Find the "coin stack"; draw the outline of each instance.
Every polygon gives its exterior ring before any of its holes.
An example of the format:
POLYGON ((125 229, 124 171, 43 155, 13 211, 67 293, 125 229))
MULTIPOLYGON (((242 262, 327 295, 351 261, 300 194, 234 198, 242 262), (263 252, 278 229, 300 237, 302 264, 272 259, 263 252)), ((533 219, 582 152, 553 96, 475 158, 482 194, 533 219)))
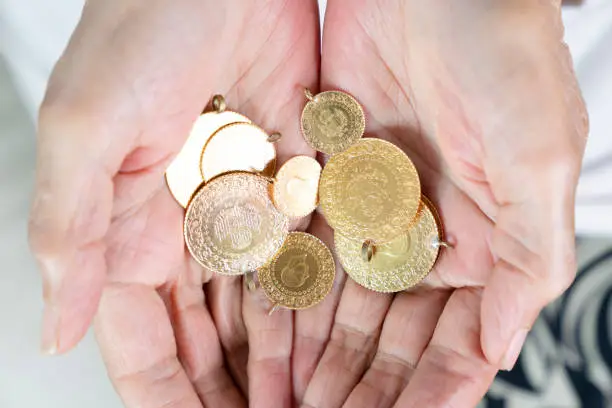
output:
POLYGON ((335 265, 332 253, 323 242, 309 234, 289 231, 290 218, 309 215, 316 207, 321 165, 311 157, 296 156, 285 163, 276 174, 276 153, 275 142, 281 138, 279 134, 268 134, 245 116, 226 109, 224 97, 217 95, 212 100, 213 110, 202 114, 195 122, 187 141, 166 172, 166 180, 171 193, 179 204, 185 208, 184 235, 187 248, 196 261, 209 270, 222 275, 244 275, 250 278, 256 271, 260 285, 274 306, 295 309, 307 308, 321 301, 331 289, 335 275, 335 265))
POLYGON ((305 139, 314 149, 331 156, 322 171, 319 186, 320 208, 328 223, 334 230, 335 247, 338 258, 350 277, 365 288, 381 292, 397 292, 411 288, 421 281, 431 270, 438 256, 440 246, 444 245, 442 224, 434 206, 421 192, 420 180, 416 168, 410 159, 401 149, 389 142, 372 138, 362 138, 365 130, 365 116, 362 107, 352 96, 340 91, 329 91, 314 95, 306 91, 307 102, 302 114, 301 125, 305 139))

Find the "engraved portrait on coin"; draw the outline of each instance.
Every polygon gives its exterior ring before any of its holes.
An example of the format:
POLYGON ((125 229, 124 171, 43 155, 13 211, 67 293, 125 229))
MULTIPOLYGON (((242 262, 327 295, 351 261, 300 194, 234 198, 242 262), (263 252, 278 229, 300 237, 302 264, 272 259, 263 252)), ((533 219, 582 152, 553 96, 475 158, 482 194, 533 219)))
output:
POLYGON ((344 150, 362 137, 365 130, 365 116, 361 105, 349 94, 338 91, 329 91, 316 94, 306 105, 302 113, 301 124, 304 137, 310 146, 316 150, 328 154, 335 154, 344 150))
POLYGON ((362 248, 362 241, 356 240, 338 233, 334 233, 336 252, 340 261, 348 275, 359 284, 371 290, 382 292, 397 292, 411 288, 423 280, 432 269, 437 259, 439 252, 439 246, 435 244, 442 238, 443 232, 434 214, 435 208, 428 200, 424 199, 418 212, 416 222, 411 228, 387 243, 378 245, 371 260, 367 261, 360 253, 362 248))
POLYGON ((391 240, 408 229, 413 222, 420 203, 421 192, 418 174, 412 162, 404 152, 391 143, 379 139, 368 138, 360 140, 343 152, 331 157, 322 172, 319 185, 319 199, 322 212, 330 226, 342 234, 359 240, 371 240, 381 243, 391 240))
POLYGON ((198 191, 188 206, 185 218, 184 230, 187 247, 194 258, 205 267, 220 274, 236 275, 257 269, 267 262, 279 249, 288 233, 288 217, 279 212, 272 203, 268 194, 268 180, 252 173, 234 172, 215 178, 198 191))
POLYGON ((335 264, 331 252, 327 246, 317 238, 309 234, 300 232, 291 232, 280 250, 274 257, 270 263, 261 268, 258 272, 258 279, 266 295, 275 305, 293 309, 301 309, 309 307, 321 301, 330 292, 335 276, 335 264))

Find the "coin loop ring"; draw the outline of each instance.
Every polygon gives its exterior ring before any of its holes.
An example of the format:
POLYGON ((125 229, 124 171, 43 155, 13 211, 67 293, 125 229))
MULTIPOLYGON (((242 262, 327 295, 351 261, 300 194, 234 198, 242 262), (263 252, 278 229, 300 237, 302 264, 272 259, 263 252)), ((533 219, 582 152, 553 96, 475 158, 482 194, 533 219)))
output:
POLYGON ((307 143, 317 151, 331 155, 341 152, 361 138, 365 130, 365 115, 362 107, 352 96, 344 92, 336 91, 326 91, 318 94, 307 102, 302 112, 301 123, 302 132, 307 143))
POLYGON ((420 207, 416 222, 412 228, 389 242, 379 246, 369 262, 361 256, 362 242, 358 241, 337 233, 335 235, 335 246, 338 257, 348 275, 359 284, 373 291, 389 293, 402 291, 411 288, 420 282, 429 274, 437 259, 440 248, 430 244, 444 234, 440 230, 428 202, 423 201, 423 205, 420 207))

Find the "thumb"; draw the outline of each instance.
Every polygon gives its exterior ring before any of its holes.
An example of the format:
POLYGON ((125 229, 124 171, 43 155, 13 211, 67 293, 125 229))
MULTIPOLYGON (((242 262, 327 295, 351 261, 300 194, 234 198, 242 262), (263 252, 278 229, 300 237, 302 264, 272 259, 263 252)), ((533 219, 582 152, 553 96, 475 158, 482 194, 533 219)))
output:
MULTIPOLYGON (((547 304, 563 293, 572 282, 576 272, 575 253, 575 242, 573 216, 574 189, 567 182, 565 192, 557 191, 559 194, 545 194, 546 187, 542 187, 542 194, 529 203, 513 204, 503 208, 498 214, 490 248, 497 259, 492 274, 484 289, 481 314, 482 323, 481 336, 483 351, 490 363, 504 370, 511 370, 516 362, 527 335, 539 313, 547 304)), ((556 180, 549 180, 548 186, 558 186, 563 184, 556 180)))
POLYGON ((113 203, 113 179, 131 148, 132 140, 128 137, 117 137, 136 133, 130 121, 116 119, 117 106, 112 97, 117 87, 101 77, 89 87, 78 87, 84 82, 75 77, 73 60, 77 52, 70 46, 56 67, 39 114, 36 189, 30 217, 29 230, 30 245, 42 271, 45 306, 43 321, 42 351, 49 354, 61 353, 73 347, 84 335, 96 311, 106 274, 104 238, 109 227, 113 203))

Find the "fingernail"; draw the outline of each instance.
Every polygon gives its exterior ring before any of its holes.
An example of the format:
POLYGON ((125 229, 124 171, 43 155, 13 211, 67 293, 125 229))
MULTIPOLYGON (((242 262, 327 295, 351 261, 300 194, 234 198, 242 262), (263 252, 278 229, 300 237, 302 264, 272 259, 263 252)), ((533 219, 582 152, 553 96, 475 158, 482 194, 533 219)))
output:
POLYGON ((48 355, 53 355, 57 353, 58 349, 59 322, 60 316, 56 307, 46 305, 43 317, 42 329, 41 350, 42 353, 48 355))
POLYGON ((515 334, 512 339, 507 350, 502 363, 502 369, 509 371, 513 368, 517 361, 521 350, 523 346, 527 335, 529 330, 523 329, 519 329, 515 334))

